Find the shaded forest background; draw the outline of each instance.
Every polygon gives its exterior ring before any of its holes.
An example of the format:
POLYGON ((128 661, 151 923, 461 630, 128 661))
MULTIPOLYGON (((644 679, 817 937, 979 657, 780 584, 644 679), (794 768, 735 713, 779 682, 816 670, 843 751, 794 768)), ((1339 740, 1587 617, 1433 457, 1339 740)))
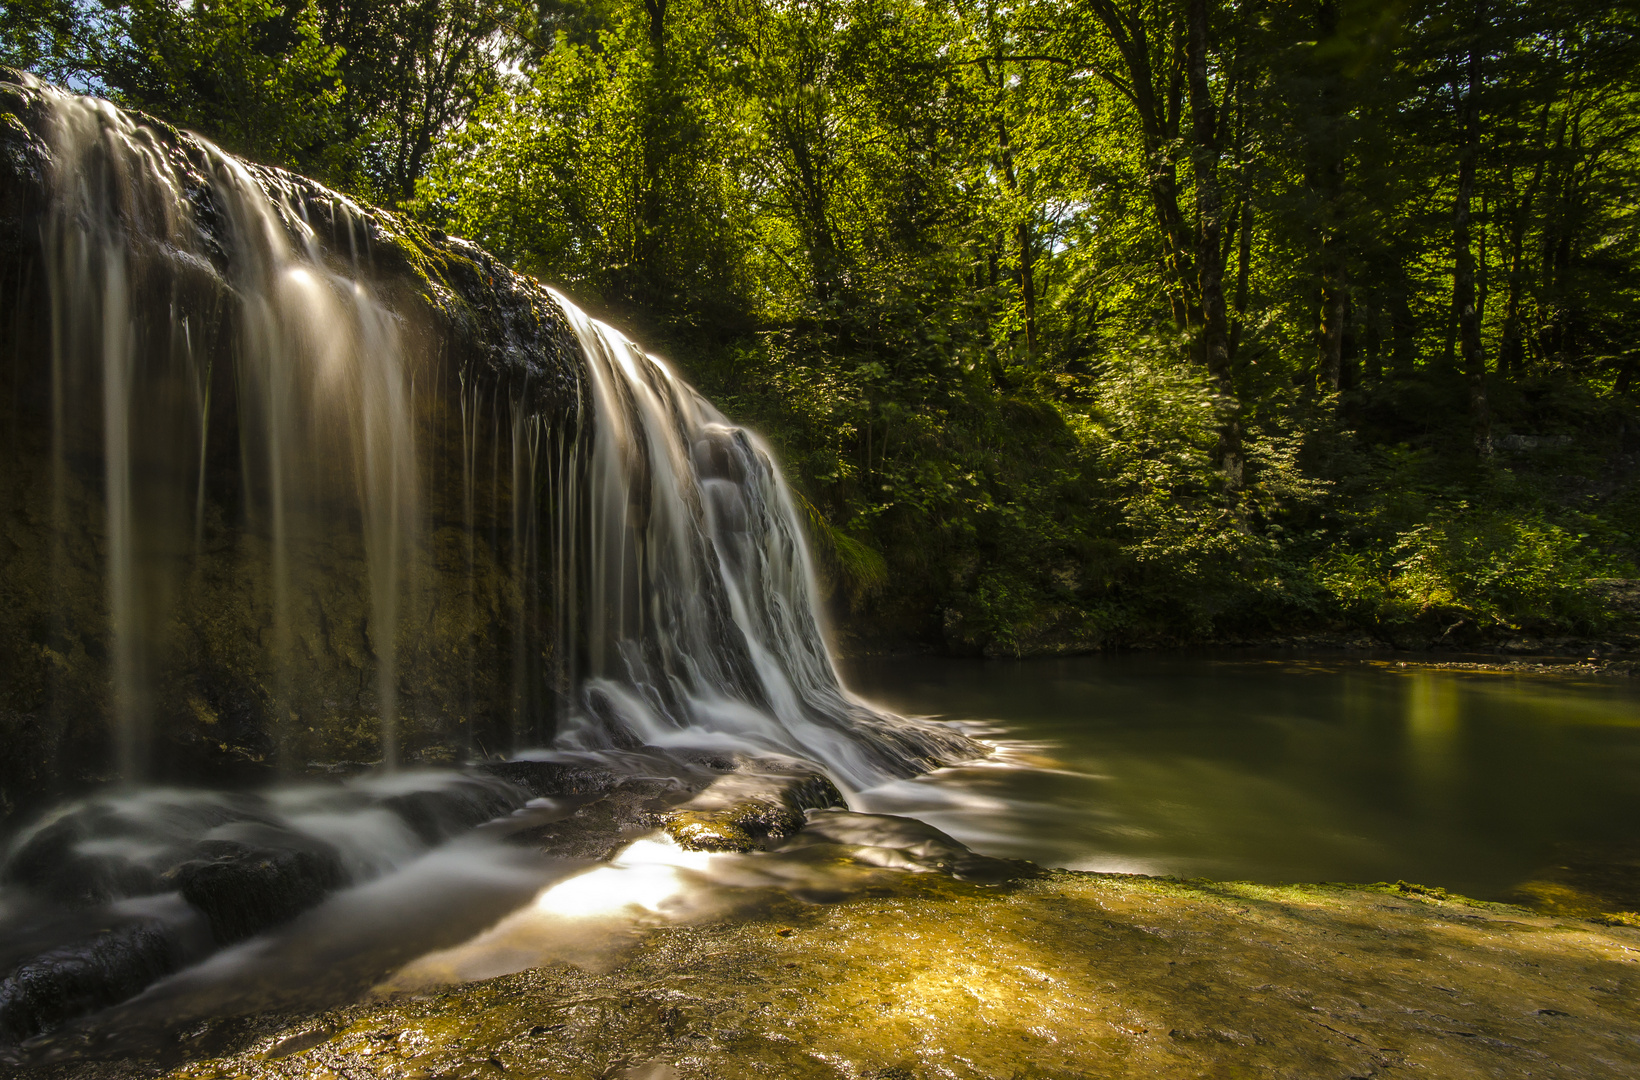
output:
POLYGON ((1640 546, 1640 417, 1633 398, 1640 357, 1640 5, 1582 0, 1025 0, 1007 5, 977 0, 139 0, 11 0, 0 14, 0 61, 144 109, 258 160, 295 169, 483 246, 572 294, 670 359, 730 416, 766 434, 808 510, 830 590, 856 647, 914 639, 990 656, 1322 632, 1416 646, 1609 633, 1618 628, 1608 579, 1633 577, 1640 546))

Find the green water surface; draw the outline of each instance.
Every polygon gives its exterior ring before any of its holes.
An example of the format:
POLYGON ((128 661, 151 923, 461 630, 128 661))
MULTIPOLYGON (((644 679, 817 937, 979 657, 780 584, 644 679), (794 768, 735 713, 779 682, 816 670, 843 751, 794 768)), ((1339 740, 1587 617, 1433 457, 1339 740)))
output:
MULTIPOLYGON (((1017 767, 984 766, 951 770, 868 794, 869 808, 923 817, 981 850, 1072 868, 1278 882, 1410 880, 1490 899, 1523 898, 1522 885, 1548 878, 1601 877, 1606 893, 1631 891, 1640 869, 1640 679, 1588 677, 1584 679, 1442 670, 1395 658, 1373 660, 1141 654, 1023 662, 992 662, 890 659, 854 663, 846 673, 856 691, 899 712, 984 724, 1017 767)), ((1640 896, 1606 895, 1603 909, 1640 896)))

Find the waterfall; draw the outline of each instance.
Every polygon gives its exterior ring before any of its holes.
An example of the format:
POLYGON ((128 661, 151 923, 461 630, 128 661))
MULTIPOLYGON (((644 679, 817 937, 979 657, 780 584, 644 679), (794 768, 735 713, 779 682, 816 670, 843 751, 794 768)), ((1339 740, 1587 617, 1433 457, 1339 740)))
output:
MULTIPOLYGON (((236 400, 244 511, 264 549, 258 578, 268 591, 267 645, 276 675, 270 702, 274 714, 286 712, 295 665, 297 562, 305 544, 331 532, 324 518, 338 512, 356 519, 367 575, 383 759, 395 760, 397 623, 404 550, 419 528, 409 373, 397 317, 376 298, 356 265, 334 269, 289 191, 203 140, 194 140, 203 177, 183 176, 183 163, 157 145, 154 131, 104 102, 41 88, 51 102, 52 202, 42 232, 53 317, 54 470, 63 502, 68 458, 97 433, 74 430, 76 406, 100 391, 116 762, 122 777, 141 779, 166 599, 182 588, 177 567, 203 535, 213 389, 224 383, 236 400), (187 197, 202 181, 211 201, 202 209, 187 197), (224 350, 233 360, 229 379, 212 370, 224 350), (205 212, 221 218, 209 231, 198 220, 205 212)), ((337 213, 358 213, 338 198, 337 213)))
POLYGON ((845 691, 822 631, 814 571, 791 495, 769 450, 756 435, 731 423, 662 361, 554 292, 581 343, 595 426, 572 471, 577 483, 558 491, 558 520, 585 523, 569 530, 566 556, 559 564, 558 596, 574 599, 563 634, 581 634, 580 668, 569 675, 578 697, 559 741, 568 746, 673 745, 792 755, 824 764, 841 785, 855 790, 965 755, 965 741, 946 729, 886 716, 845 691))
POLYGON ((108 104, 26 81, 19 91, 37 108, 49 158, 39 231, 50 344, 46 450, 57 651, 70 658, 105 650, 112 770, 130 782, 155 774, 154 748, 185 728, 190 745, 289 764, 352 752, 392 765, 403 748, 428 762, 497 753, 621 751, 646 746, 796 757, 821 764, 849 791, 971 755, 969 742, 945 727, 888 716, 847 692, 828 649, 802 524, 770 449, 618 331, 461 241, 427 235, 298 177, 238 160, 198 137, 155 129, 108 104), (100 604, 75 591, 80 579, 100 581, 100 604))

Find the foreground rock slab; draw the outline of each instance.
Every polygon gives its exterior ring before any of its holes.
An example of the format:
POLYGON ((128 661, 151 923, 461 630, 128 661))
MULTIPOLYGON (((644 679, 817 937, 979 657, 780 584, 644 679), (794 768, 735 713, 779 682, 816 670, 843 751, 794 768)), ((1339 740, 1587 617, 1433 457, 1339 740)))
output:
MULTIPOLYGON (((656 929, 602 974, 562 965, 301 1018, 262 1018, 216 1034, 238 1044, 237 1052, 175 1068, 171 1077, 298 1077, 813 1078, 1366 1077, 1407 1072, 1428 1077, 1629 1077, 1640 1074, 1640 931, 1461 900, 1411 886, 1277 888, 1058 872, 1008 886, 969 885, 935 874, 906 875, 900 888, 822 907, 772 897, 751 917, 713 925, 656 929)), ((79 1063, 58 1076, 153 1075, 136 1062, 79 1063)))

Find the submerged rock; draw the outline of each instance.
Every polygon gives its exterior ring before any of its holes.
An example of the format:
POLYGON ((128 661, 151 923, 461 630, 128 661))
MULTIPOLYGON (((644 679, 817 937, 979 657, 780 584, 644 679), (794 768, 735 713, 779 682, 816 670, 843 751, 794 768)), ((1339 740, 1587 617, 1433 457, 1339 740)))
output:
POLYGON ((525 801, 519 787, 500 779, 482 775, 455 774, 437 787, 419 787, 382 798, 381 805, 401 817, 425 844, 434 845, 516 808, 525 801))
POLYGON ((279 795, 154 790, 109 793, 64 807, 17 838, 0 864, 0 1000, 0 1048, 131 996, 180 966, 292 920, 345 886, 360 884, 448 839, 522 806, 528 794, 499 777, 483 773, 416 772, 370 776, 342 785, 289 790, 279 795), (167 913, 163 920, 138 913, 156 910, 167 913))
POLYGON ((559 858, 572 859, 607 860, 628 843, 651 832, 663 823, 668 810, 689 797, 696 787, 677 777, 624 777, 599 797, 577 808, 565 818, 515 832, 507 838, 512 842, 532 847, 559 858))
POLYGON ((526 790, 536 797, 588 796, 603 794, 616 786, 620 779, 617 773, 608 768, 578 762, 554 761, 515 760, 484 763, 481 769, 526 790))
POLYGON ((32 957, 0 976, 0 1044, 17 1043, 76 1017, 113 1004, 136 993, 154 981, 174 971, 199 954, 175 924, 156 918, 116 919, 104 929, 79 940, 58 946, 32 957))
POLYGON ((1038 876, 1044 871, 1035 864, 1023 860, 995 858, 980 854, 936 828, 918 820, 892 815, 863 814, 832 808, 808 814, 807 827, 780 848, 785 853, 814 849, 813 854, 845 855, 856 862, 891 869, 944 874, 963 881, 999 883, 1038 876))

